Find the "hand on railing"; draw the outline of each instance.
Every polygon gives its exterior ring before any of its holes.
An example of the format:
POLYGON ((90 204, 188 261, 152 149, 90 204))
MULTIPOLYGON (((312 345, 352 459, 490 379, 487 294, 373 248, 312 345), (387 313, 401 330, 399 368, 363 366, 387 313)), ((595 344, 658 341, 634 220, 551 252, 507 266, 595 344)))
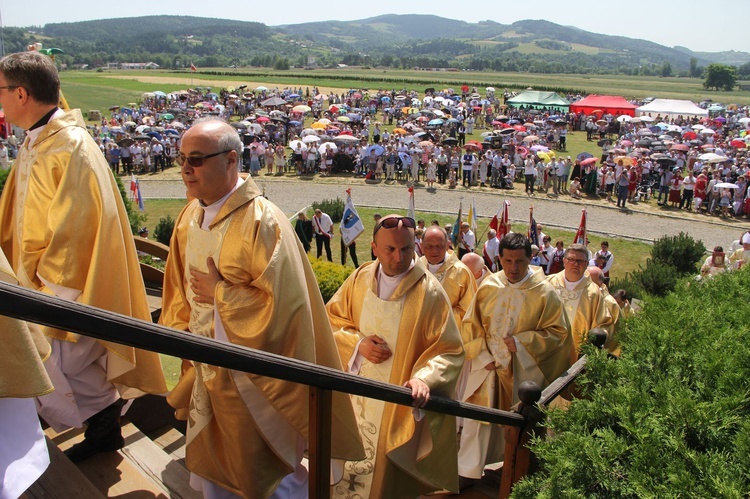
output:
POLYGON ((359 345, 359 353, 369 361, 374 364, 378 364, 383 362, 391 357, 392 353, 387 344, 383 339, 376 335, 371 335, 364 338, 359 345))
POLYGON ((412 396, 414 400, 413 405, 416 408, 421 408, 425 406, 429 400, 430 396, 430 390, 425 382, 417 378, 413 378, 405 383, 404 385, 412 390, 412 396))

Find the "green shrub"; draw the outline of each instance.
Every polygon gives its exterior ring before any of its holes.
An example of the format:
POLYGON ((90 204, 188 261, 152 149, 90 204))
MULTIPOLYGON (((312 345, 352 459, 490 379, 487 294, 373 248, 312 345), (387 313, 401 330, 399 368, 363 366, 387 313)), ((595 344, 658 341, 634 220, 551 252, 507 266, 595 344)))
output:
POLYGON ((318 209, 329 215, 334 223, 340 222, 343 216, 344 208, 344 202, 342 199, 337 197, 336 199, 325 199, 319 202, 314 202, 312 205, 313 210, 318 209))
POLYGON ((6 181, 10 172, 10 169, 0 169, 0 193, 2 193, 6 181))
POLYGON ((173 231, 174 230, 175 220, 171 218, 168 214, 166 218, 160 218, 160 219, 154 231, 155 238, 158 242, 163 244, 169 246, 173 231))
POLYGON ((340 287, 349 275, 353 272, 354 268, 345 266, 309 256, 310 261, 318 283, 324 302, 328 302, 340 287))
POLYGON ((670 292, 674 290, 681 276, 676 268, 659 260, 648 259, 645 268, 641 267, 632 274, 632 278, 644 292, 652 296, 661 297, 665 296, 670 292))
POLYGON ((750 327, 750 301, 743 299, 750 284, 750 270, 718 275, 699 286, 680 286, 664 297, 650 299, 644 311, 623 324, 620 334, 623 347, 622 357, 617 361, 607 359, 606 352, 598 352, 589 346, 583 348, 589 359, 585 373, 579 381, 584 398, 574 401, 567 411, 550 411, 547 423, 554 437, 534 440, 532 448, 540 463, 540 472, 523 479, 513 491, 513 498, 547 498, 570 497, 605 498, 678 497, 746 497, 750 486, 750 387, 750 349, 747 344, 750 327))
POLYGON ((687 234, 680 232, 679 236, 665 236, 655 241, 651 253, 652 259, 674 267, 682 275, 697 273, 697 265, 705 256, 706 249, 703 243, 695 240, 687 234))

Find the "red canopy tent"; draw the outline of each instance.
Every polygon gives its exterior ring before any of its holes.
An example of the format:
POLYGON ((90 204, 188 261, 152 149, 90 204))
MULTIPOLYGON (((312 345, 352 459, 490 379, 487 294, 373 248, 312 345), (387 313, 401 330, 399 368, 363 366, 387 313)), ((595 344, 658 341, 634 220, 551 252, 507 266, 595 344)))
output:
POLYGON ((635 116, 635 110, 638 106, 632 104, 622 97, 618 96, 605 96, 592 94, 574 103, 570 103, 570 111, 577 113, 582 112, 587 115, 592 114, 593 111, 598 110, 614 115, 614 116, 621 115, 635 116))

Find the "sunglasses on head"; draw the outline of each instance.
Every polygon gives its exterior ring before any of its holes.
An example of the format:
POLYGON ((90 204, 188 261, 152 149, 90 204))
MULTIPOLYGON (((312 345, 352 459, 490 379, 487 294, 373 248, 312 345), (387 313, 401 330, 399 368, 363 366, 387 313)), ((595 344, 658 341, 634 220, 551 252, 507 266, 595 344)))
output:
POLYGON ((380 228, 391 229, 396 228, 400 225, 406 228, 412 229, 416 228, 416 224, 414 219, 409 217, 388 217, 380 220, 373 231, 373 236, 380 228))
POLYGON ((199 156, 186 156, 181 153, 178 154, 175 160, 178 165, 182 166, 186 163, 192 167, 199 167, 203 165, 204 160, 224 154, 233 151, 230 149, 207 155, 199 156))

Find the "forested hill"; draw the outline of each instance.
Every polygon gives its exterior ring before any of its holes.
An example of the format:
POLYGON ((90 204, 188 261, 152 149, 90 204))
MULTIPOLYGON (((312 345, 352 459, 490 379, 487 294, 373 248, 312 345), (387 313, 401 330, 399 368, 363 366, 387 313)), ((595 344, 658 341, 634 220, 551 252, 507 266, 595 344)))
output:
MULTIPOLYGON (((683 47, 670 48, 648 41, 594 33, 541 20, 525 20, 506 25, 491 21, 472 23, 431 15, 387 15, 354 21, 329 21, 269 27, 261 23, 183 16, 151 16, 50 24, 40 27, 4 28, 5 52, 23 50, 28 43, 40 41, 47 47, 59 47, 66 53, 60 60, 68 64, 86 64, 90 67, 102 66, 109 62, 155 62, 164 68, 185 67, 192 63, 200 67, 233 66, 305 66, 312 63, 319 67, 340 64, 407 68, 416 67, 454 67, 459 69, 521 71, 544 73, 692 74, 708 63, 727 61, 727 53, 694 53, 683 47)), ((750 63, 750 53, 730 52, 732 60, 738 65, 750 63)))

